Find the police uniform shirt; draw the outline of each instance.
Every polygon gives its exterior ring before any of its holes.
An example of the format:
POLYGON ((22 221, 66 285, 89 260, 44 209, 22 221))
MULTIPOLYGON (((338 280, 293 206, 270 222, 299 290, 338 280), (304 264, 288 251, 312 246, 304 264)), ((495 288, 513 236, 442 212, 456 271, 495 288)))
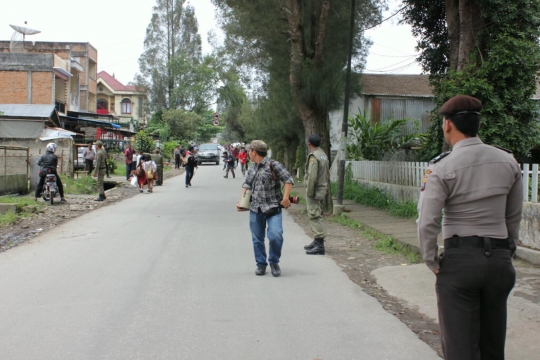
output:
POLYGON ((305 182, 307 189, 307 196, 312 197, 318 200, 321 200, 325 198, 327 190, 327 183, 329 175, 329 159, 321 148, 316 148, 312 153, 308 155, 308 159, 305 172, 305 182))
POLYGON ((431 163, 423 179, 418 207, 418 234, 423 258, 427 266, 433 271, 439 268, 437 237, 441 229, 441 217, 443 211, 442 231, 444 239, 457 235, 461 237, 474 236, 518 240, 519 228, 521 219, 523 196, 522 176, 519 165, 510 153, 485 144, 477 137, 462 140, 455 144, 451 153, 437 162, 431 163))

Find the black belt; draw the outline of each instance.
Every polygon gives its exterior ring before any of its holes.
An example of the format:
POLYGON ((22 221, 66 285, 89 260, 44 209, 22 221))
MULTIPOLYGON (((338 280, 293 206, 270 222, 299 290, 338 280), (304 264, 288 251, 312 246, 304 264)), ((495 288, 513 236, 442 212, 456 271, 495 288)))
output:
POLYGON ((469 247, 480 248, 484 248, 486 256, 491 256, 491 249, 502 249, 509 250, 513 254, 516 248, 513 240, 509 239, 500 239, 484 237, 475 236, 467 237, 462 237, 454 236, 444 240, 444 249, 457 248, 469 247))

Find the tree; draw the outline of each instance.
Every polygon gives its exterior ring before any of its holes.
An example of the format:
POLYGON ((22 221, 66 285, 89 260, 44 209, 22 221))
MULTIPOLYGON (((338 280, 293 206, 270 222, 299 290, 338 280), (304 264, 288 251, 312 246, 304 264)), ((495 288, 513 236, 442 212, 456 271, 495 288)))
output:
POLYGON ((198 33, 198 26, 193 7, 189 5, 185 6, 185 0, 158 0, 154 7, 151 21, 147 28, 144 44, 144 51, 139 60, 141 74, 138 78, 138 82, 146 88, 149 96, 150 106, 153 110, 174 109, 179 107, 177 95, 175 91, 179 83, 177 72, 179 59, 189 59, 190 63, 197 64, 202 60, 202 54, 201 39, 198 33))
MULTIPOLYGON (((439 106, 453 95, 464 94, 477 97, 483 102, 482 121, 480 135, 486 143, 511 149, 519 160, 523 160, 535 144, 540 133, 538 126, 538 104, 532 98, 536 91, 536 75, 540 61, 540 48, 538 40, 540 36, 540 0, 517 0, 510 3, 502 0, 404 0, 407 6, 403 20, 412 25, 414 35, 419 37, 418 48, 421 52, 419 59, 425 71, 430 73, 430 79, 436 96, 435 101, 439 106)), ((427 156, 432 156, 441 151, 444 139, 439 121, 433 121, 429 134, 429 141, 426 150, 427 156)))
MULTIPOLYGON (((344 80, 344 68, 347 58, 347 47, 349 32, 348 20, 350 12, 350 1, 310 0, 255 0, 251 1, 235 0, 212 0, 220 12, 220 23, 226 34, 225 46, 232 61, 244 70, 244 76, 255 75, 263 94, 272 89, 282 88, 288 84, 288 91, 296 113, 301 120, 304 129, 303 140, 312 133, 319 133, 323 138, 325 151, 330 152, 328 120, 328 113, 340 106, 343 100, 344 80), (277 86, 267 88, 271 78, 277 86)), ((357 65, 362 66, 366 47, 369 43, 363 36, 363 28, 378 21, 380 17, 380 3, 375 0, 359 0, 356 8, 358 20, 355 31, 355 57, 357 65)))
POLYGON ((193 112, 189 112, 182 109, 172 109, 164 111, 163 115, 163 122, 169 126, 171 131, 171 136, 178 139, 194 140, 197 134, 197 129, 204 125, 204 119, 199 115, 193 112))

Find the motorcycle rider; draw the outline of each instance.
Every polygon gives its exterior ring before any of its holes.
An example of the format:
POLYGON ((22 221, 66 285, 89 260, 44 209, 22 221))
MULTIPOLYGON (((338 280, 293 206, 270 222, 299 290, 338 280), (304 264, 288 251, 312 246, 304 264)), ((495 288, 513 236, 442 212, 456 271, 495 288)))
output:
POLYGON ((61 201, 65 202, 63 185, 61 181, 60 177, 57 173, 57 167, 58 159, 54 152, 56 151, 57 145, 54 143, 49 143, 46 147, 46 153, 39 159, 37 164, 41 167, 39 174, 40 178, 35 192, 35 200, 36 202, 41 195, 45 181, 47 175, 52 174, 56 175, 56 182, 59 193, 61 197, 61 201))

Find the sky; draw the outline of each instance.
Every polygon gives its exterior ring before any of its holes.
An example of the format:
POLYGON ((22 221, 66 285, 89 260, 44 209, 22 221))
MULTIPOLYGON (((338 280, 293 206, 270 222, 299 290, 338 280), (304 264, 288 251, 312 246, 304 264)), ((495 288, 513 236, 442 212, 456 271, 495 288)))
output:
MULTIPOLYGON (((19 25, 39 30, 41 34, 27 36, 27 41, 90 42, 98 51, 98 71, 105 70, 125 84, 133 79, 138 70, 138 59, 143 50, 143 44, 146 28, 151 20, 151 12, 156 0, 94 0, 90 1, 74 0, 14 0, 0 10, 0 40, 10 40, 14 31, 8 24, 19 25)), ((402 73, 417 74, 422 71, 414 59, 416 42, 408 26, 400 25, 394 18, 365 33, 373 40, 366 66, 366 72, 375 73, 402 73)), ((214 16, 214 8, 210 0, 190 0, 199 23, 199 29, 203 42, 203 53, 212 51, 206 37, 209 30, 219 33, 214 16)), ((400 0, 390 0, 390 9, 382 17, 387 18, 400 7, 400 0)))

